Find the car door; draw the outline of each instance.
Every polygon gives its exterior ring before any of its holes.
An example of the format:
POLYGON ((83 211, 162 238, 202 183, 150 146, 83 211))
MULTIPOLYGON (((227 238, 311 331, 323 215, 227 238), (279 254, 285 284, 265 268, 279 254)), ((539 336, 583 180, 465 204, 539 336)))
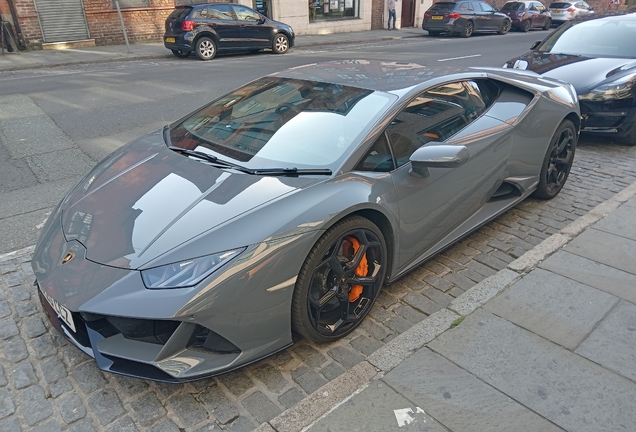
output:
POLYGON ((397 167, 391 174, 396 192, 400 219, 399 241, 401 246, 397 265, 402 268, 408 265, 437 244, 482 206, 503 179, 511 144, 508 135, 511 125, 483 114, 487 106, 480 89, 487 80, 480 83, 476 81, 459 81, 440 85, 423 92, 411 101, 394 119, 386 131, 397 167), (468 160, 457 168, 431 168, 427 178, 413 174, 409 158, 420 146, 435 146, 441 144, 464 145, 470 154, 468 160))
POLYGON ((249 8, 242 5, 234 4, 233 6, 239 26, 241 37, 241 47, 248 49, 252 49, 267 48, 272 46, 273 28, 267 24, 261 15, 257 12, 249 8))
POLYGON ((533 27, 544 27, 547 23, 550 18, 544 5, 538 2, 534 2, 532 5, 533 11, 533 27))
POLYGON ((239 26, 234 16, 231 8, 229 4, 216 4, 209 5, 201 9, 201 15, 202 25, 208 26, 217 37, 217 44, 219 49, 235 49, 240 47, 240 37, 239 26))
POLYGON ((473 2, 476 10, 480 10, 482 15, 483 21, 483 30, 493 31, 494 30, 498 30, 502 23, 503 18, 495 13, 498 11, 488 4, 484 2, 473 2))

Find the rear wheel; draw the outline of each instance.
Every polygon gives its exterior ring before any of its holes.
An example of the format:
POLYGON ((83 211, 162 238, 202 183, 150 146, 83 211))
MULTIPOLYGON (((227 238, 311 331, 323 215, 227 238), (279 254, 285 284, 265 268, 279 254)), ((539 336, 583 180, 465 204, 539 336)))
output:
POLYGON ((386 273, 387 249, 385 241, 379 228, 367 219, 359 216, 353 216, 342 220, 325 232, 313 247, 299 272, 293 296, 292 309, 292 327, 295 332, 306 338, 316 342, 329 342, 339 339, 354 330, 368 313, 379 293, 386 273))
POLYGON ((173 54, 174 55, 179 58, 185 58, 191 55, 191 51, 173 50, 171 50, 173 54))
POLYGON ((207 37, 202 37, 196 41, 196 53, 200 60, 210 60, 214 58, 216 54, 217 50, 215 42, 211 39, 207 37))
POLYGON ((523 23, 522 28, 523 32, 527 32, 529 31, 531 27, 531 23, 530 19, 528 19, 523 23))
POLYGON ((552 24, 552 23, 551 19, 547 19, 546 23, 543 28, 545 30, 549 30, 551 28, 552 24))
POLYGON ((511 21, 506 19, 501 25, 498 31, 497 32, 498 34, 503 35, 508 33, 511 27, 511 21))
POLYGON ((570 171, 573 162, 577 141, 577 132, 573 123, 569 120, 564 120, 555 133, 551 141, 546 153, 540 174, 539 183, 533 197, 541 199, 552 199, 560 192, 566 181, 570 171))
POLYGON ((474 25, 472 21, 467 21, 464 27, 460 33, 460 36, 465 38, 469 37, 473 34, 474 30, 474 25))
POLYGON ((289 41, 287 37, 283 34, 278 34, 276 35, 274 39, 272 48, 274 53, 279 54, 283 54, 289 51, 289 41))

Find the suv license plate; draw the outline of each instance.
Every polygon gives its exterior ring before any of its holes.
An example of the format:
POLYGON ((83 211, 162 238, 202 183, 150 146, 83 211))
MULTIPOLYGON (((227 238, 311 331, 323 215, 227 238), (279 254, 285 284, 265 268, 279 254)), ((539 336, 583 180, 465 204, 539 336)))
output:
POLYGON ((175 43, 175 38, 171 37, 167 37, 166 39, 165 37, 165 42, 170 43, 175 43))
POLYGON ((44 297, 51 306, 55 311, 62 321, 76 334, 76 329, 74 323, 74 321, 70 310, 66 308, 59 303, 48 294, 44 290, 40 289, 44 297))
POLYGON ((442 20, 443 18, 443 16, 432 16, 432 19, 435 20, 442 20))

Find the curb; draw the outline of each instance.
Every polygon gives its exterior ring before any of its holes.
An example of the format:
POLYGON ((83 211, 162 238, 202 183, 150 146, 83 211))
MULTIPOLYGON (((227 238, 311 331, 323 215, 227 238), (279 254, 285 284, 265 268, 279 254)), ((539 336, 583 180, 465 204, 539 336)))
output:
POLYGON ((546 239, 501 270, 477 284, 451 302, 448 307, 432 314, 368 356, 366 360, 360 363, 317 390, 304 399, 271 420, 260 425, 255 432, 300 432, 367 387, 373 379, 377 379, 394 368, 419 349, 447 330, 452 327, 453 323, 471 313, 536 267, 544 260, 567 244, 589 227, 596 223, 625 202, 636 196, 636 181, 611 198, 600 204, 559 231, 546 239))

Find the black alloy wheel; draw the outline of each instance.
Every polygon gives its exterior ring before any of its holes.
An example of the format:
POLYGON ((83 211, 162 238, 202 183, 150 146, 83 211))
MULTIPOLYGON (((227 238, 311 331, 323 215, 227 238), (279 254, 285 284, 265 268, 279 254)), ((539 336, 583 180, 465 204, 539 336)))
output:
POLYGON ((564 120, 555 133, 551 141, 545 156, 540 174, 538 186, 532 196, 541 199, 551 199, 555 197, 563 187, 569 174, 574 158, 577 141, 577 131, 573 123, 569 120, 564 120))
POLYGON ((472 21, 467 21, 464 27, 460 33, 460 36, 466 38, 471 37, 474 31, 474 25, 472 21))
POLYGON ((292 327, 295 332, 308 339, 319 343, 330 342, 345 336, 356 328, 368 313, 375 301, 382 286, 386 272, 387 250, 384 238, 378 227, 367 219, 359 216, 353 216, 342 220, 325 232, 311 250, 299 273, 293 295, 292 310, 292 327))
POLYGON ((523 23, 522 31, 523 29, 523 32, 528 32, 531 28, 531 22, 529 18, 523 23))
POLYGON ((498 34, 503 35, 508 33, 511 27, 511 21, 507 19, 506 20, 505 19, 497 32, 498 34))
POLYGON ((275 35, 272 47, 273 52, 277 54, 285 54, 289 49, 289 42, 288 37, 281 33, 275 35))
POLYGON ((185 58, 191 55, 191 51, 173 50, 171 50, 174 56, 178 57, 179 58, 185 58))
POLYGON ((215 57, 217 50, 216 43, 211 39, 207 37, 202 37, 196 41, 196 53, 199 58, 204 61, 213 59, 215 57))

